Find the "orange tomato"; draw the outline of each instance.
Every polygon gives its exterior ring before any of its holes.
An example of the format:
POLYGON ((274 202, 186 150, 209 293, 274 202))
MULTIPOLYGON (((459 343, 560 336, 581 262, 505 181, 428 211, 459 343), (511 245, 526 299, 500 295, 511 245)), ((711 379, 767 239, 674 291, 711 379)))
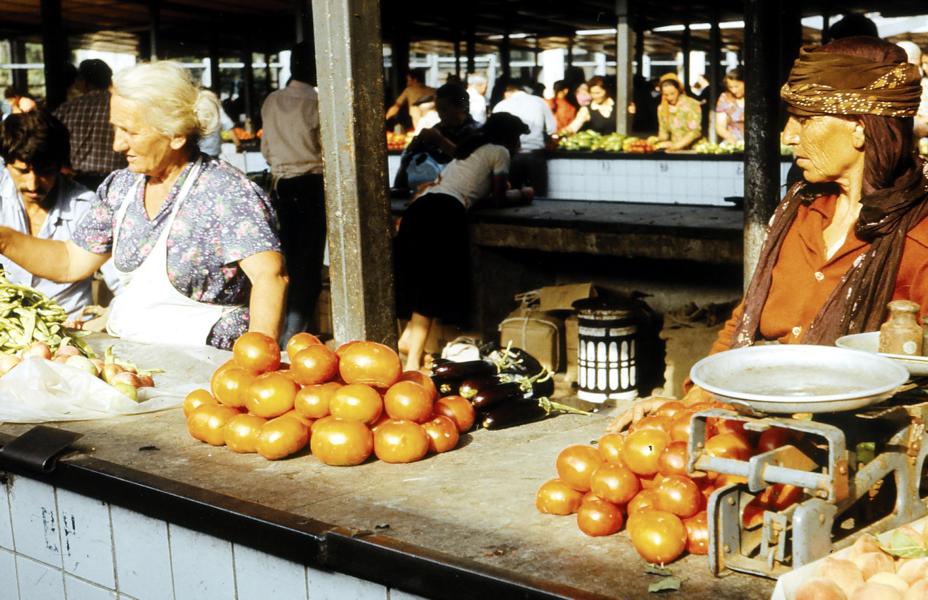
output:
POLYGON ((708 439, 705 444, 705 452, 714 457, 725 458, 740 460, 748 460, 751 454, 751 446, 743 437, 737 434, 728 432, 718 434, 708 439))
POLYGON ((672 419, 677 414, 686 410, 686 406, 680 401, 671 401, 662 405, 655 413, 657 416, 664 416, 672 419))
POLYGON ((297 384, 287 377, 277 372, 269 372, 258 376, 248 389, 245 404, 251 414, 265 418, 271 418, 279 416, 293 409, 295 396, 298 388, 297 384))
POLYGON ((248 370, 235 366, 222 367, 215 372, 211 379, 211 388, 213 396, 221 403, 228 406, 237 407, 245 406, 247 391, 255 379, 255 375, 248 370))
POLYGON ((310 438, 310 429, 297 418, 285 415, 269 421, 261 428, 256 447, 258 454, 269 460, 277 460, 295 453, 306 446, 310 438))
POLYGON ((328 382, 338 374, 338 357, 332 350, 321 344, 308 346, 291 357, 291 371, 296 382, 302 385, 313 385, 328 382))
POLYGON ((286 344, 286 352, 291 361, 300 351, 312 345, 321 345, 322 343, 318 337, 307 332, 299 332, 291 337, 286 344))
POLYGON ((749 529, 754 528, 763 523, 764 513, 767 509, 761 501, 759 497, 754 497, 745 507, 742 513, 742 526, 749 529))
POLYGON ((429 438, 429 450, 436 453, 442 453, 454 449, 459 441, 459 433, 456 425, 452 419, 443 415, 439 415, 422 425, 429 438))
POLYGON ((357 421, 352 421, 330 416, 313 423, 310 445, 312 454, 324 463, 333 466, 350 466, 362 463, 370 456, 373 450, 373 435, 364 423, 357 421))
POLYGON ((187 419, 188 432, 196 439, 217 446, 225 445, 223 428, 232 418, 239 414, 238 410, 232 407, 216 404, 204 404, 193 411, 187 419))
POLYGON ((230 419, 226 424, 223 431, 225 445, 235 452, 240 453, 251 453, 256 452, 258 438, 262 427, 267 421, 266 419, 252 415, 246 414, 238 414, 230 419))
POLYGON ((597 449, 589 445, 576 444, 564 448, 558 455, 556 461, 556 468, 559 479, 581 492, 585 492, 591 490, 591 475, 603 464, 603 459, 597 449))
POLYGON ((439 397, 438 391, 431 377, 419 371, 404 371, 400 377, 400 381, 411 381, 417 383, 425 388, 429 393, 433 403, 437 401, 439 397))
POLYGON ((709 536, 707 511, 703 510, 693 516, 682 520, 687 532, 687 551, 692 554, 697 555, 707 555, 709 548, 709 536))
POLYGON ((672 441, 677 441, 688 442, 691 428, 691 418, 694 411, 686 410, 681 410, 674 415, 671 419, 670 429, 670 433, 672 441))
POLYGON ((377 388, 386 389, 398 381, 402 373, 402 369, 399 357, 394 350, 382 344, 366 341, 355 341, 344 345, 338 349, 337 353, 339 357, 339 372, 343 380, 349 384, 357 383, 370 385, 377 388))
POLYGON ((598 451, 605 463, 618 464, 622 464, 621 454, 624 443, 624 438, 621 434, 613 433, 609 433, 602 436, 599 440, 597 446, 598 451))
POLYGON ((314 419, 306 417, 294 408, 277 418, 289 417, 296 419, 309 429, 314 421, 314 419))
POLYGON ((574 513, 579 509, 582 499, 582 494, 560 480, 554 479, 546 482, 540 487, 536 495, 536 507, 540 513, 559 515, 566 515, 574 513))
POLYGON ((659 473, 666 475, 676 475, 687 476, 687 464, 688 458, 687 443, 677 441, 669 444, 659 458, 659 473))
POLYGON ((679 517, 671 513, 658 510, 642 510, 629 516, 627 525, 627 529, 633 545, 640 555, 648 562, 662 565, 677 559, 686 550, 687 534, 685 526, 679 517))
POLYGON ((366 424, 371 424, 377 421, 383 411, 383 403, 380 393, 370 386, 362 384, 350 384, 338 388, 332 396, 329 405, 330 415, 349 420, 359 421, 366 424))
POLYGON ((617 504, 625 504, 634 498, 640 489, 640 484, 635 474, 623 465, 606 463, 597 468, 590 479, 590 490, 599 498, 617 504))
POLYGON ((379 425, 374 437, 374 453, 381 460, 388 463, 407 463, 419 460, 425 456, 429 450, 430 438, 422 426, 412 421, 391 420, 379 425))
POLYGON ((627 512, 630 515, 642 510, 657 510, 658 495, 655 489, 641 489, 627 505, 627 512))
POLYGON ((588 536, 601 536, 612 535, 621 529, 624 521, 621 509, 617 505, 597 499, 581 504, 577 512, 577 521, 579 529, 588 536))
POLYGON ((472 428, 476 417, 476 414, 472 404, 466 398, 456 395, 442 397, 434 403, 433 408, 434 414, 447 416, 453 420, 456 424, 460 433, 468 431, 472 428))
POLYGON ((770 428, 761 433, 756 445, 758 453, 768 452, 780 447, 794 443, 798 437, 794 431, 781 428, 770 428))
POLYGON ((658 501, 657 506, 659 510, 670 512, 682 518, 687 518, 693 516, 702 509, 704 498, 698 486, 688 477, 677 475, 670 475, 664 477, 656 489, 658 501))
POLYGON ((332 397, 337 390, 343 385, 334 381, 322 384, 303 386, 297 393, 294 400, 294 408, 304 416, 313 419, 320 419, 330 414, 329 406, 332 397))
POLYGON ((398 381, 387 390, 383 398, 384 409, 392 419, 413 421, 419 423, 423 423, 429 420, 433 412, 433 404, 430 392, 421 385, 412 381, 398 381))
POLYGON ((647 477, 658 472, 660 456, 671 442, 670 435, 663 431, 655 429, 642 429, 629 434, 625 440, 622 457, 624 462, 635 474, 647 477))
POLYGON ((804 493, 802 488, 787 484, 775 484, 766 488, 756 497, 762 505, 766 506, 775 511, 781 511, 802 499, 804 493))
POLYGON ((636 431, 646 429, 655 429, 669 434, 670 432, 672 421, 672 417, 654 414, 643 418, 629 428, 629 433, 636 431))
POLYGON ((183 405, 183 412, 185 417, 188 417, 191 412, 200 406, 206 404, 217 404, 217 400, 206 389, 196 389, 189 393, 185 398, 183 405))
POLYGON ((277 369, 280 364, 280 349, 276 341, 267 335, 257 332, 246 332, 237 339, 233 345, 233 361, 239 366, 258 374, 277 369))

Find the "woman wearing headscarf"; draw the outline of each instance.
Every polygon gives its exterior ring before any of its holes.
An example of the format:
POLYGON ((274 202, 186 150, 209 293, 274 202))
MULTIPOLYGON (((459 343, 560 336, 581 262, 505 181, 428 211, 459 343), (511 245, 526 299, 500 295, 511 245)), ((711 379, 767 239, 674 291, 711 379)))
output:
MULTIPOLYGON (((886 317, 887 303, 900 298, 919 303, 922 317, 928 312, 928 184, 924 162, 915 155, 911 122, 918 108, 921 89, 917 67, 907 63, 905 53, 894 45, 872 37, 841 38, 821 48, 803 48, 780 92, 790 114, 781 139, 792 148, 804 180, 793 184, 773 215, 755 273, 742 301, 720 333, 710 353, 753 345, 759 341, 829 345, 843 335, 877 330, 886 317)), ((621 415, 613 425, 618 428, 662 403, 656 400, 641 402, 634 412, 621 415)), ((704 393, 694 386, 684 400, 697 402, 704 393)))
POLYGON ((89 212, 78 224, 70 241, 43 240, 0 226, 0 252, 36 276, 60 282, 74 282, 90 276, 112 255, 123 289, 111 305, 107 329, 113 335, 140 342, 188 345, 209 345, 227 349, 245 331, 259 331, 277 340, 281 325, 288 281, 278 239, 276 217, 265 194, 242 173, 224 162, 199 153, 197 141, 218 126, 218 106, 215 96, 199 90, 181 64, 164 61, 137 65, 120 72, 114 81, 110 118, 115 130, 113 149, 126 155, 128 167, 110 174, 99 187, 89 212))
POLYGON ((699 102, 685 93, 685 89, 675 73, 667 73, 660 78, 661 102, 657 110, 659 128, 657 148, 672 151, 686 150, 702 137, 702 108, 699 102))

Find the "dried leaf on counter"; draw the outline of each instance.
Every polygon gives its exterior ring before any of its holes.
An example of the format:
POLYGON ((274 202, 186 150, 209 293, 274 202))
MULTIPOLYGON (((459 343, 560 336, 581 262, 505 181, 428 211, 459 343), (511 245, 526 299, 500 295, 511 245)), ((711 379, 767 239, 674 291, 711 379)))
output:
POLYGON ((676 591, 680 589, 681 585, 681 580, 671 576, 670 577, 666 577, 648 586, 648 593, 655 593, 665 591, 676 591))

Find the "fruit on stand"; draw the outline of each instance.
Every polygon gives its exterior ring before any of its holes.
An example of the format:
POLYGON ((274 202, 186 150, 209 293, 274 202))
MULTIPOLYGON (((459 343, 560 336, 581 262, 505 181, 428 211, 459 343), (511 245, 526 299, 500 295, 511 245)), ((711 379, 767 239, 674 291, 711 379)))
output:
POLYGON ((402 151, 412 140, 415 136, 414 132, 400 132, 388 131, 386 134, 386 141, 388 150, 397 151, 402 151))
POLYGON ((580 492, 558 479, 553 479, 543 484, 539 489, 536 495, 536 507, 540 512, 562 516, 572 514, 579 509, 583 496, 580 492))
POLYGON ((677 515, 661 510, 645 510, 635 513, 629 517, 627 526, 630 538, 634 547, 643 558, 649 562, 657 564, 663 564, 671 562, 680 557, 686 549, 687 539, 687 531, 682 521, 677 515))
POLYGON ((192 437, 216 445, 226 445, 236 453, 256 453, 271 461, 296 454, 308 445, 312 454, 323 463, 337 467, 364 463, 373 454, 385 462, 405 463, 420 460, 430 453, 441 454, 457 447, 461 435, 474 425, 475 413, 470 401, 457 395, 438 398, 437 389, 429 377, 417 372, 403 373, 397 353, 383 344, 364 341, 351 341, 332 351, 309 333, 298 333, 286 343, 291 364, 283 363, 275 340, 254 331, 240 337, 233 346, 232 359, 218 367, 211 377, 210 390, 196 389, 185 398, 184 411, 192 437))

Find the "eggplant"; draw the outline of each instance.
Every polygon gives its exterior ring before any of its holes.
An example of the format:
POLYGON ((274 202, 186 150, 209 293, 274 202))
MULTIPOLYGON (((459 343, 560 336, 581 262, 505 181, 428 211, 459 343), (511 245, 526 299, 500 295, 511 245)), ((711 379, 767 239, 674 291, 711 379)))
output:
POLYGON ((554 395, 555 387, 553 376, 549 376, 532 382, 532 396, 537 398, 540 397, 550 397, 554 395))
POLYGON ((483 377, 497 374, 497 368, 491 363, 481 360, 457 362, 450 361, 441 363, 433 367, 433 377, 445 382, 449 380, 461 380, 474 377, 483 377))
POLYGON ((513 382, 508 383, 500 383, 492 387, 484 388, 480 389, 477 394, 470 398, 472 404, 477 411, 485 411, 496 406, 511 403, 515 401, 519 401, 531 396, 530 392, 527 393, 519 383, 513 382))
POLYGON ((540 362, 527 352, 517 347, 511 347, 508 349, 512 364, 503 369, 504 372, 522 375, 531 376, 541 373, 544 369, 540 362))
POLYGON ((489 377, 469 378, 461 381, 457 387, 457 393, 466 398, 471 398, 483 389, 494 387, 500 384, 500 380, 494 376, 489 377))
POLYGON ((484 413, 480 421, 482 427, 488 429, 500 429, 532 422, 545 418, 549 413, 534 400, 522 400, 520 401, 504 403, 484 413))

